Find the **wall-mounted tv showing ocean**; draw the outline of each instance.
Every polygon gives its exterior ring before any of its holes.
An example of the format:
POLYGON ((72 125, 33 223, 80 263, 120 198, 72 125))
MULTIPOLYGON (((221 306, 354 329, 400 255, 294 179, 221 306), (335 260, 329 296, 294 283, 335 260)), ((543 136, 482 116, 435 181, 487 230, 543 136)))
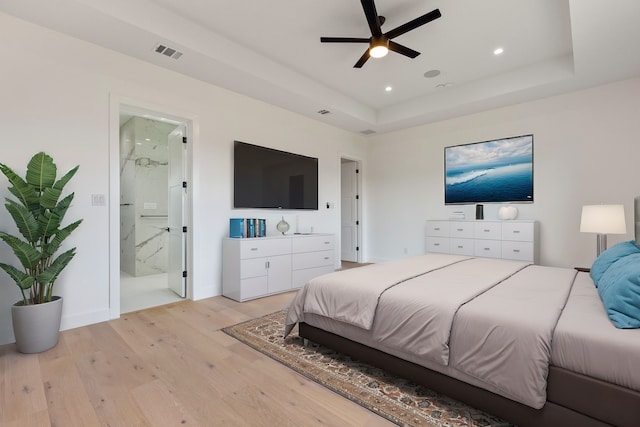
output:
POLYGON ((445 147, 445 204, 463 204, 513 202, 533 202, 533 135, 518 136, 461 145, 445 147))

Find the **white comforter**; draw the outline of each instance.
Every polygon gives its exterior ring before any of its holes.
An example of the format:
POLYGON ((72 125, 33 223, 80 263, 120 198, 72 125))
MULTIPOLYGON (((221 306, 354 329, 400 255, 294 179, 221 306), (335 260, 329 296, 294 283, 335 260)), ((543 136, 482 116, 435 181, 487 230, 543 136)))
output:
POLYGON ((535 408, 542 407, 546 399, 546 381, 553 331, 566 301, 575 276, 575 270, 534 266, 525 263, 491 259, 430 254, 423 256, 334 273, 312 280, 297 294, 287 315, 287 334, 295 323, 304 321, 304 313, 318 314, 369 330, 375 341, 449 368, 453 368, 487 384, 492 391, 535 408))

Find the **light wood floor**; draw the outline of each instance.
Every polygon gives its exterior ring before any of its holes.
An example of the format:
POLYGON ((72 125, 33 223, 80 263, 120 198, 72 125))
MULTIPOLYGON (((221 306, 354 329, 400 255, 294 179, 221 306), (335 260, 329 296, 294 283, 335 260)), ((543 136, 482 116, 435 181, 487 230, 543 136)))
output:
POLYGON ((39 355, 24 355, 16 352, 13 344, 0 347, 0 426, 81 426, 315 426, 388 426, 392 424, 222 333, 221 328, 282 309, 292 300, 293 292, 244 303, 237 303, 221 296, 195 302, 187 301, 123 315, 120 319, 62 332, 57 347, 39 355))

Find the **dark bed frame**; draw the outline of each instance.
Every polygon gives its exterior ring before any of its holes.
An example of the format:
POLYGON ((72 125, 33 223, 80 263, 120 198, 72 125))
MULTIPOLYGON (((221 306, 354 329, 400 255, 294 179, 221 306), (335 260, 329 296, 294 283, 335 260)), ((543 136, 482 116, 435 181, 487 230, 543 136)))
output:
POLYGON ((554 366, 550 366, 547 383, 547 401, 544 407, 538 410, 477 387, 348 339, 323 330, 305 323, 299 323, 299 336, 385 370, 393 374, 409 379, 426 387, 506 420, 520 427, 572 427, 623 426, 636 427, 640 426, 640 392, 582 375, 554 366))

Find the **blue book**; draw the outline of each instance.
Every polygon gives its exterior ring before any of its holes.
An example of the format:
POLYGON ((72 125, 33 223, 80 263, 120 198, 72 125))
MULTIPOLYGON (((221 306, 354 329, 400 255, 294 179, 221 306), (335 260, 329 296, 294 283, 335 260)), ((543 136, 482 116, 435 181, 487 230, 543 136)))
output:
POLYGON ((229 237, 234 238, 240 238, 244 237, 244 218, 231 218, 230 221, 230 228, 229 237))
POLYGON ((247 237, 251 238, 256 236, 255 233, 255 226, 254 219, 247 219, 247 237))

